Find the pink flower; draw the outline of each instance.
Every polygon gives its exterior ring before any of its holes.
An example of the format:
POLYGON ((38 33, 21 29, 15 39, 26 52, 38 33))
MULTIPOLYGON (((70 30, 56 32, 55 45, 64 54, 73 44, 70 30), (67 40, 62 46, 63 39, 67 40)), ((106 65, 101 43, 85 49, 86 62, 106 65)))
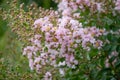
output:
POLYGON ((115 9, 119 11, 120 9, 120 0, 117 0, 115 4, 116 5, 115 9))
POLYGON ((96 3, 97 9, 99 12, 103 11, 102 7, 102 3, 96 3))
POLYGON ((39 74, 40 72, 41 66, 42 65, 38 64, 36 66, 36 70, 39 74))
POLYGON ((80 4, 82 0, 76 0, 76 3, 80 4))
POLYGON ((40 19, 37 19, 34 23, 34 28, 40 27, 41 26, 43 21, 41 17, 40 19))
POLYGON ((72 0, 69 4, 74 12, 75 11, 79 8, 78 7, 75 2, 72 2, 72 0))
POLYGON ((62 15, 65 16, 70 16, 72 12, 73 11, 69 8, 64 10, 63 9, 62 15))
POLYGON ((106 59, 105 64, 106 67, 110 67, 109 61, 110 60, 106 59))
POLYGON ((33 59, 29 59, 29 66, 31 69, 32 71, 34 69, 34 65, 32 64, 34 64, 33 59))
POLYGON ((76 66, 78 63, 76 59, 75 61, 75 58, 73 54, 66 54, 65 57, 67 66, 72 68, 74 63, 76 66))
POLYGON ((50 72, 46 72, 44 78, 44 80, 52 80, 52 74, 50 72))
POLYGON ((59 3, 58 6, 58 11, 61 11, 68 8, 68 4, 67 0, 61 0, 63 1, 59 3))

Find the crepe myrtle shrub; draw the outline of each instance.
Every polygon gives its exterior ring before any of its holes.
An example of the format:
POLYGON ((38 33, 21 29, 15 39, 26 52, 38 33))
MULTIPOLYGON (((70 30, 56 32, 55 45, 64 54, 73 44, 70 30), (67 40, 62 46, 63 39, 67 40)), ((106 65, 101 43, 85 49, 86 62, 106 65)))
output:
POLYGON ((57 10, 53 10, 52 8, 46 10, 46 9, 39 7, 39 9, 35 3, 34 3, 26 7, 24 4, 18 5, 16 0, 9 3, 10 7, 10 9, 9 10, 1 9, 3 14, 3 18, 8 20, 8 24, 11 28, 13 32, 14 32, 18 35, 18 39, 22 42, 23 46, 23 55, 24 55, 28 58, 29 64, 30 69, 34 71, 44 80, 79 80, 111 80, 111 79, 115 80, 119 80, 120 78, 120 35, 120 0, 55 0, 55 1, 58 5, 58 6, 57 10))

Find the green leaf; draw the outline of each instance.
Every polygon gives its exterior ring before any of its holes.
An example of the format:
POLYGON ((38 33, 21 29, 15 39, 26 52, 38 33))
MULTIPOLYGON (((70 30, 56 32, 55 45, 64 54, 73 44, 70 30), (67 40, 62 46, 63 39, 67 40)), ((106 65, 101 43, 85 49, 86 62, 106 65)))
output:
POLYGON ((116 56, 112 56, 109 60, 110 63, 114 61, 116 58, 116 56))
POLYGON ((120 60, 118 60, 115 64, 115 68, 119 68, 120 66, 120 60))
POLYGON ((87 60, 90 60, 90 57, 88 53, 86 55, 87 60))

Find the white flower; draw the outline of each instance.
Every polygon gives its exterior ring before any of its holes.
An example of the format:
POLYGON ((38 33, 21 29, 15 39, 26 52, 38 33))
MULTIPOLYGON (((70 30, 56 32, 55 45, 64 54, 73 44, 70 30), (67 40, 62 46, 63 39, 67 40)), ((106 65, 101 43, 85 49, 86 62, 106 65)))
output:
POLYGON ((64 70, 60 68, 59 71, 62 76, 66 75, 65 74, 64 70))
POLYGON ((59 62, 58 66, 65 66, 66 62, 65 64, 65 61, 61 62, 59 62))

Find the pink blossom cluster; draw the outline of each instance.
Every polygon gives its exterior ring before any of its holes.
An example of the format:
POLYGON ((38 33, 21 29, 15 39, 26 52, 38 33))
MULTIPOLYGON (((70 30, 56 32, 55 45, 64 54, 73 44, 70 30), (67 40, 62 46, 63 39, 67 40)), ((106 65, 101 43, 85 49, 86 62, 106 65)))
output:
POLYGON ((40 34, 36 34, 31 40, 32 44, 31 46, 26 46, 28 47, 24 48, 24 53, 22 54, 27 55, 27 56, 29 60, 29 65, 31 69, 35 69, 37 72, 41 72, 41 69, 43 69, 43 67, 49 65, 54 67, 67 66, 70 68, 75 68, 75 64, 76 66, 78 64, 78 60, 75 59, 75 48, 76 50, 80 46, 84 47, 82 48, 89 51, 91 49, 90 46, 92 46, 96 48, 100 49, 102 45, 102 41, 98 39, 97 38, 102 35, 103 35, 104 31, 104 30, 93 27, 83 28, 81 23, 80 22, 70 17, 66 16, 65 16, 61 18, 57 18, 59 19, 55 20, 55 24, 54 22, 52 22, 51 16, 47 16, 43 18, 41 18, 35 21, 34 26, 34 30, 39 30, 40 34), (59 59, 64 58, 64 65, 63 62, 59 61, 59 63, 57 63, 59 59))
MULTIPOLYGON (((79 60, 76 59, 76 54, 75 50, 78 49, 79 51, 79 47, 82 47, 82 49, 87 51, 91 50, 91 46, 95 48, 99 49, 102 47, 103 43, 100 39, 97 39, 101 36, 104 35, 105 31, 104 29, 100 29, 95 27, 96 26, 90 27, 83 27, 81 23, 76 19, 79 17, 80 17, 78 13, 72 14, 74 13, 73 11, 77 10, 77 5, 79 3, 80 3, 79 0, 76 0, 77 3, 72 2, 74 1, 62 0, 58 7, 59 7, 58 11, 53 12, 49 15, 42 18, 38 19, 34 22, 34 29, 35 34, 33 38, 31 38, 31 45, 24 48, 23 56, 24 55, 26 55, 28 57, 29 61, 29 65, 31 69, 32 70, 36 70, 36 72, 41 73, 43 73, 43 69, 45 69, 50 72, 45 73, 45 80, 51 80, 52 76, 52 70, 47 70, 45 67, 45 66, 49 67, 58 68, 60 69, 59 70, 60 74, 64 75, 64 69, 59 68, 60 67, 76 68, 77 67, 75 66, 79 64, 79 60), (62 16, 62 17, 57 14, 60 13, 61 10, 62 16), (67 5, 71 5, 71 8, 67 5), (51 79, 46 79, 49 77, 51 79), (77 16, 77 18, 75 17, 72 16, 77 16), (75 4, 76 4, 76 6, 74 5, 75 4)), ((89 4, 89 0, 85 0, 87 5, 89 4)))
POLYGON ((61 0, 61 1, 58 6, 58 10, 61 11, 62 11, 62 15, 65 15, 63 16, 68 15, 70 15, 68 16, 74 15, 78 16, 79 14, 78 12, 78 15, 76 11, 78 10, 85 11, 86 8, 89 8, 90 11, 95 12, 95 11, 102 12, 104 11, 103 7, 103 5, 104 7, 103 2, 98 2, 94 0, 61 0))

